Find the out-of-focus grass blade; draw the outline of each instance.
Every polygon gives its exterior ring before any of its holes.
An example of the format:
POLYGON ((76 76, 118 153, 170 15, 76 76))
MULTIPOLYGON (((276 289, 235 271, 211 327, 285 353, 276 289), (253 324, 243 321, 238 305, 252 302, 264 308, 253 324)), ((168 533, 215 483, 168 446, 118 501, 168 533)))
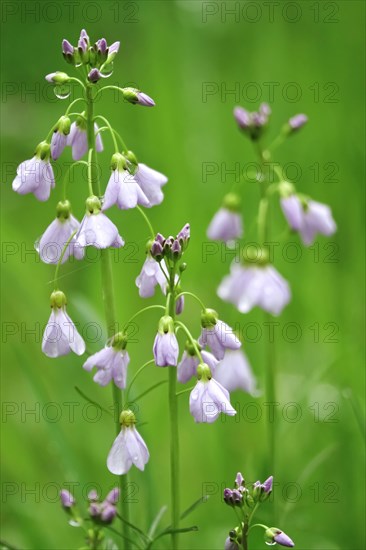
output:
POLYGON ((205 495, 201 497, 196 501, 181 514, 180 518, 183 519, 185 518, 196 509, 199 505, 207 502, 209 498, 209 495, 205 495))

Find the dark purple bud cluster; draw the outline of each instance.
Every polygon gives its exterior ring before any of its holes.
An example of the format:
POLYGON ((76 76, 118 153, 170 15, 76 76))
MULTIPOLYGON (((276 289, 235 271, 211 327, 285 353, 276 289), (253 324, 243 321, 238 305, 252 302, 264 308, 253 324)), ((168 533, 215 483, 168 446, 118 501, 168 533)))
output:
POLYGON ((262 484, 260 481, 256 481, 253 485, 253 497, 255 501, 259 501, 261 502, 268 499, 272 491, 273 483, 273 476, 268 477, 262 484))
POLYGON ((190 228, 189 224, 186 224, 174 239, 173 235, 166 238, 161 234, 159 232, 152 243, 150 250, 150 254, 156 261, 161 262, 164 258, 176 262, 181 258, 189 243, 190 237, 190 228))
POLYGON ((249 112, 241 107, 235 107, 234 112, 234 116, 238 124, 240 129, 244 131, 252 140, 258 140, 262 135, 264 131, 268 125, 271 110, 268 104, 262 103, 259 108, 259 112, 249 112))
POLYGON ((104 78, 111 75, 113 70, 112 61, 117 54, 119 49, 120 43, 116 42, 109 47, 105 38, 101 38, 93 45, 90 44, 89 36, 83 28, 80 35, 76 48, 66 38, 62 42, 62 50, 65 60, 69 63, 77 67, 81 65, 86 65, 88 73, 88 78, 91 83, 96 83, 100 78, 104 78))
POLYGON ((110 491, 105 499, 101 503, 99 500, 99 496, 95 490, 90 491, 88 495, 89 505, 88 511, 93 522, 98 523, 105 524, 109 524, 113 521, 117 514, 117 510, 115 506, 119 499, 120 492, 118 488, 115 488, 110 491))

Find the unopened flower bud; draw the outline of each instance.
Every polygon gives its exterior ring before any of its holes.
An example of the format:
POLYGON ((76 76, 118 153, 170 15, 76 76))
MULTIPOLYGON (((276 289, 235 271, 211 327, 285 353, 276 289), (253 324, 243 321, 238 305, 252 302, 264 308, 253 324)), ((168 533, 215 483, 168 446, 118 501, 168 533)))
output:
POLYGON ((64 39, 62 42, 62 50, 64 58, 67 62, 74 65, 75 63, 74 47, 72 46, 68 40, 64 39))
POLYGON ((177 237, 177 239, 183 243, 183 249, 185 249, 188 245, 190 237, 190 225, 191 224, 187 223, 178 234, 177 237))
POLYGON ((57 71, 46 75, 45 79, 49 82, 54 84, 61 85, 66 83, 69 82, 70 78, 67 74, 63 72, 57 71))
POLYGON ((157 261, 159 262, 163 259, 164 255, 163 247, 162 246, 159 242, 155 241, 154 241, 151 247, 150 252, 151 256, 157 261))
POLYGON ((117 514, 117 512, 116 507, 111 504, 108 503, 107 505, 103 507, 101 514, 101 521, 104 523, 109 524, 113 521, 117 514))
POLYGON ((174 259, 176 260, 180 258, 181 257, 182 249, 182 248, 178 240, 176 239, 175 239, 172 245, 171 250, 173 258, 174 259))
POLYGON ((118 502, 120 495, 120 489, 117 487, 115 487, 109 492, 105 500, 109 502, 111 504, 115 504, 118 502))
POLYGON ((115 42, 109 47, 107 60, 106 60, 105 64, 108 64, 112 62, 119 51, 120 43, 118 40, 117 42, 115 42))
POLYGON ((133 104, 139 104, 139 105, 151 107, 155 105, 155 103, 152 98, 151 98, 146 94, 137 89, 128 87, 122 89, 123 97, 129 102, 133 104))
POLYGON ((293 541, 282 531, 279 529, 275 527, 271 527, 266 530, 264 534, 265 542, 268 544, 272 544, 276 543, 286 547, 294 547, 295 545, 293 541))
POLYGON ((288 124, 288 133, 290 134, 295 132, 302 128, 308 121, 308 117, 304 114, 297 114, 289 119, 288 124))
POLYGON ((92 68, 88 75, 88 79, 91 83, 95 83, 99 81, 102 77, 102 76, 100 72, 97 68, 92 68))
POLYGON ((94 502, 98 501, 98 494, 96 490, 94 489, 93 489, 88 493, 87 497, 90 502, 94 502))
POLYGON ((89 514, 92 518, 96 518, 100 516, 101 511, 101 507, 100 504, 94 501, 92 501, 89 506, 88 510, 89 514))
POLYGON ((60 497, 62 506, 66 509, 68 509, 72 507, 75 503, 75 500, 71 493, 68 490, 64 489, 60 491, 60 497))

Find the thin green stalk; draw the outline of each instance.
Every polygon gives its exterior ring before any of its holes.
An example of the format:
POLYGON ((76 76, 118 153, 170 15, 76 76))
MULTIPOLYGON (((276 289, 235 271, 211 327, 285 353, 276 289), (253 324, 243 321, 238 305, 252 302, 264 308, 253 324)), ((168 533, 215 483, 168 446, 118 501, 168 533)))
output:
MULTIPOLYGON (((109 338, 114 335, 117 325, 116 320, 114 290, 111 259, 108 248, 101 251, 101 261, 102 291, 108 335, 109 338)), ((90 182, 92 191, 100 197, 101 191, 98 176, 98 172, 97 157, 95 147, 94 114, 94 108, 92 86, 88 83, 86 88, 87 106, 87 131, 88 147, 91 152, 90 159, 90 182)), ((128 493, 127 489, 128 481, 127 475, 122 475, 120 479, 121 499, 120 503, 122 517, 128 522, 130 517, 129 505, 127 497, 128 493)), ((115 422, 116 434, 120 434, 119 414, 122 408, 122 394, 118 387, 113 384, 113 404, 116 409, 115 422)), ((127 523, 123 523, 122 528, 122 533, 125 541, 129 540, 129 528, 127 523)), ((129 549, 129 543, 125 542, 125 550, 129 549)))
POLYGON ((117 152, 118 154, 119 150, 117 142, 115 135, 115 133, 111 125, 107 119, 103 116, 101 115, 97 115, 94 120, 99 119, 103 121, 105 123, 109 130, 112 138, 116 154, 117 152))
POLYGON ((176 298, 177 299, 182 296, 190 296, 194 298, 201 306, 204 311, 206 309, 205 306, 200 298, 195 294, 191 292, 185 291, 180 293, 179 293, 176 298))
MULTIPOLYGON (((179 529, 180 511, 180 495, 179 472, 179 445, 178 422, 178 402, 176 393, 177 379, 177 370, 175 366, 168 366, 169 374, 169 400, 170 422, 170 451, 171 473, 171 525, 173 530, 179 529)), ((169 289, 167 299, 169 302, 169 314, 175 320, 175 301, 174 297, 175 277, 175 269, 173 266, 170 271, 169 289)), ((178 549, 178 532, 172 532, 172 550, 178 549)))
POLYGON ((143 210, 140 206, 138 206, 136 207, 144 219, 149 229, 152 239, 154 239, 156 234, 149 219, 143 210))
MULTIPOLYGON (((265 357, 265 395, 269 410, 268 427, 269 474, 275 476, 276 471, 276 379, 276 373, 275 352, 274 341, 269 340, 266 344, 265 357)), ((261 191, 261 197, 258 220, 258 238, 262 246, 268 241, 269 235, 269 203, 267 195, 267 184, 262 180, 260 189, 261 191)), ((262 165, 264 161, 263 152, 259 144, 258 147, 258 154, 262 165)), ((264 323, 269 325, 271 318, 270 314, 264 313, 264 323)), ((276 506, 274 505, 273 510, 276 518, 276 506)))

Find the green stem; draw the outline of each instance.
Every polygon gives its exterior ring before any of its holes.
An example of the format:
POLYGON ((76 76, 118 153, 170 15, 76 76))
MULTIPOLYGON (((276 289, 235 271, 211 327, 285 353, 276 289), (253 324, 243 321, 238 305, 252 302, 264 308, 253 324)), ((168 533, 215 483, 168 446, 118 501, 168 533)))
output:
POLYGON ((204 362, 202 358, 202 356, 198 346, 192 335, 189 330, 184 323, 181 322, 176 320, 175 325, 183 329, 190 341, 193 346, 198 357, 202 363, 204 362))
POLYGON ((85 99, 83 98, 78 98, 74 100, 73 100, 68 107, 65 113, 65 116, 68 116, 70 112, 72 107, 78 102, 83 101, 85 102, 85 99))
MULTIPOLYGON (((179 529, 180 511, 180 495, 179 472, 179 444, 178 421, 178 402, 176 393, 177 379, 177 370, 175 366, 168 366, 169 376, 169 399, 170 421, 170 444, 171 490, 171 526, 173 530, 179 529)), ((175 268, 171 267, 170 271, 169 288, 167 294, 167 302, 169 299, 169 315, 175 320, 175 300, 174 296, 175 278, 175 268)), ((172 532, 172 550, 178 549, 178 532, 172 532)))
POLYGON ((63 199, 66 200, 67 196, 66 192, 67 190, 68 177, 72 169, 76 166, 81 164, 85 165, 89 168, 89 163, 83 160, 78 160, 80 161, 75 161, 67 170, 63 179, 62 185, 62 189, 63 199))
POLYGON ((140 310, 133 315, 124 325, 122 333, 123 332, 124 332, 130 323, 138 316, 146 311, 154 309, 160 309, 165 310, 165 307, 157 304, 158 305, 154 305, 148 306, 140 310))
POLYGON ((194 298, 201 306, 204 311, 206 309, 205 306, 198 296, 197 297, 194 293, 185 291, 186 292, 181 292, 181 293, 177 295, 176 299, 177 299, 182 296, 190 296, 194 298))
POLYGON ((104 116, 98 115, 96 116, 95 116, 94 120, 99 119, 103 121, 108 128, 110 132, 113 142, 116 154, 117 153, 119 152, 118 144, 115 135, 115 133, 111 125, 107 119, 104 116))
MULTIPOLYGON (((108 335, 111 338, 114 334, 117 326, 116 319, 114 290, 111 259, 108 248, 101 251, 101 263, 102 291, 108 335)), ((86 88, 87 106, 87 131, 88 147, 91 152, 90 157, 90 183, 92 187, 100 197, 101 190, 98 175, 97 157, 95 147, 94 114, 94 107, 92 87, 88 83, 86 88)), ((128 523, 130 516, 127 485, 128 485, 128 479, 127 475, 120 476, 121 501, 121 515, 128 523)), ((122 394, 117 386, 113 383, 113 404, 116 409, 115 420, 115 427, 117 436, 120 432, 119 414, 122 408, 122 394)), ((127 524, 123 522, 122 529, 122 533, 126 541, 129 539, 129 528, 127 524)), ((129 550, 129 546, 126 542, 125 546, 125 550, 129 550)))
POLYGON ((68 240, 64 246, 55 270, 54 281, 54 290, 58 290, 58 277, 60 266, 61 264, 67 249, 71 241, 77 232, 77 230, 75 230, 70 236, 68 240))
POLYGON ((128 389, 126 393, 126 404, 130 403, 129 402, 129 395, 133 384, 141 372, 148 366, 155 363, 155 360, 153 359, 148 361, 139 368, 134 375, 129 385, 128 389))
POLYGON ((151 234, 152 239, 154 239, 156 234, 148 217, 140 206, 136 206, 137 209, 140 213, 144 219, 148 227, 151 234))
MULTIPOLYGON (((268 435, 269 449, 268 447, 269 457, 269 471, 271 475, 275 476, 276 452, 276 370, 274 342, 269 340, 266 344, 265 371, 265 396, 269 408, 268 435)), ((261 183, 261 197, 258 220, 258 238, 261 244, 267 241, 269 237, 269 204, 267 196, 267 186, 263 180, 261 183)), ((264 159, 263 152, 258 145, 258 153, 260 161, 263 165, 264 159)), ((271 320, 270 314, 264 313, 264 323, 270 324, 271 320)), ((274 504, 273 509, 276 518, 276 508, 274 504)))

